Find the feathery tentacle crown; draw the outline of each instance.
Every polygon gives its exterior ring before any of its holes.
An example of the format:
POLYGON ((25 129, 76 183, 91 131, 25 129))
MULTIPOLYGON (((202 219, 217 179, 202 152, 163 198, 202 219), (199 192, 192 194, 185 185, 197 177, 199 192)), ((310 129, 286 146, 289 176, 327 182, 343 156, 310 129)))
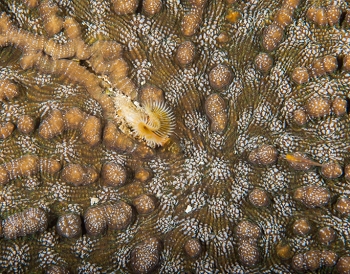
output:
POLYGON ((117 115, 125 121, 128 127, 130 127, 135 135, 145 140, 149 146, 154 147, 163 145, 167 142, 175 127, 175 122, 173 114, 170 108, 162 101, 148 101, 141 106, 137 102, 133 103, 127 96, 117 94, 115 97, 115 104, 117 111, 117 115))

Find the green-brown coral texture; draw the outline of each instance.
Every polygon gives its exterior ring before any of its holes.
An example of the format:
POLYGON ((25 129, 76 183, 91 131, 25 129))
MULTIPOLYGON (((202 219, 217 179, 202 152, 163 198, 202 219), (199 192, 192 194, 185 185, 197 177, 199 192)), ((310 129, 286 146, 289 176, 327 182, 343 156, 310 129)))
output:
POLYGON ((350 66, 350 3, 346 0, 79 0, 0 0, 0 273, 350 273, 350 120, 349 116, 350 66))

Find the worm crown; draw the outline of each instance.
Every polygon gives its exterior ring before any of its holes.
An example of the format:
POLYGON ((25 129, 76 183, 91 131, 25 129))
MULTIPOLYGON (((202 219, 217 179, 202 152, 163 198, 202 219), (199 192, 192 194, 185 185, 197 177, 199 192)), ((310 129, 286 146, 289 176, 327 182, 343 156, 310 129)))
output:
POLYGON ((173 114, 170 108, 162 101, 148 101, 141 106, 137 103, 133 103, 128 97, 121 95, 116 95, 115 102, 118 117, 122 119, 132 131, 135 135, 145 140, 149 146, 154 147, 163 145, 167 142, 175 127, 175 122, 173 114))

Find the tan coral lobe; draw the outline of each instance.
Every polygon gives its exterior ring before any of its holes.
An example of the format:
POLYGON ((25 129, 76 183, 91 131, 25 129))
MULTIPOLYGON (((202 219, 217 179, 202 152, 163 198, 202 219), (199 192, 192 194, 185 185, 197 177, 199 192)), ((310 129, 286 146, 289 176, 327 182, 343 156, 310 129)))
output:
POLYGON ((96 236, 101 234, 105 232, 107 228, 107 216, 105 215, 105 211, 103 206, 98 206, 96 207, 92 207, 88 208, 84 215, 84 222, 86 230, 89 235, 96 236))
POLYGON ((81 30, 79 25, 77 21, 74 18, 70 17, 66 17, 64 20, 63 24, 64 30, 69 39, 75 39, 80 38, 81 34, 81 30))
POLYGON ((270 199, 267 194, 266 191, 261 189, 256 188, 252 190, 252 191, 249 195, 249 200, 254 206, 261 207, 265 207, 269 205, 270 201, 270 199))
POLYGON ((151 178, 152 178, 152 174, 151 170, 143 168, 138 168, 137 170, 136 168, 135 175, 135 179, 139 180, 144 183, 145 182, 151 178))
POLYGON ((64 113, 64 116, 65 128, 70 129, 80 129, 82 125, 86 115, 78 108, 72 108, 70 109, 64 113))
POLYGON ((46 31, 49 36, 52 36, 60 32, 63 26, 63 21, 61 17, 57 16, 58 7, 57 7, 55 3, 50 1, 51 0, 46 0, 42 2, 41 2, 39 7, 39 11, 44 22, 44 27, 46 31))
POLYGON ((306 219, 305 218, 301 218, 296 220, 293 225, 293 233, 297 235, 301 235, 303 236, 307 234, 311 231, 311 226, 310 222, 306 219))
POLYGON ((75 214, 67 214, 59 217, 59 218, 56 225, 56 229, 59 235, 68 238, 75 238, 79 236, 82 232, 81 221, 81 217, 75 214))
POLYGON ((248 159, 251 163, 259 165, 268 165, 274 163, 277 159, 278 154, 277 150, 273 146, 264 144, 257 148, 251 151, 248 157, 248 159))
POLYGON ((350 181, 350 165, 349 164, 345 166, 344 171, 344 176, 347 181, 350 181))
POLYGON ((326 245, 328 245, 333 242, 336 238, 336 234, 335 230, 330 227, 323 227, 325 228, 321 228, 318 232, 318 238, 321 244, 326 245))
POLYGON ((305 186, 307 187, 302 187, 297 189, 294 193, 294 198, 299 201, 303 203, 306 206, 310 208, 318 207, 326 205, 329 201, 330 199, 330 195, 329 190, 323 187, 313 186, 305 186))
POLYGON ((9 176, 7 171, 5 167, 1 166, 0 167, 0 184, 2 185, 6 184, 9 180, 9 176))
POLYGON ((223 64, 219 64, 212 69, 209 74, 209 81, 212 88, 217 90, 221 90, 227 88, 231 83, 233 79, 233 74, 230 68, 227 66, 223 64))
POLYGON ((345 71, 350 71, 350 54, 346 54, 343 58, 343 64, 342 69, 345 71))
POLYGON ((114 123, 110 122, 109 121, 105 127, 104 126, 103 140, 104 144, 110 149, 115 150, 122 152, 130 152, 134 150, 136 145, 134 141, 128 136, 120 131, 114 123))
POLYGON ((27 115, 23 115, 18 118, 17 125, 18 130, 22 132, 22 133, 29 134, 34 131, 35 127, 35 121, 31 116, 27 115))
POLYGON ((291 249, 290 245, 289 245, 281 242, 277 244, 276 249, 277 256, 283 260, 287 260, 292 258, 291 257, 293 256, 293 253, 291 249))
POLYGON ((149 85, 145 85, 140 89, 138 97, 141 104, 147 104, 147 102, 154 101, 163 102, 164 100, 164 92, 159 88, 155 86, 149 85))
POLYGON ((39 167, 40 165, 40 171, 44 173, 54 174, 58 172, 61 168, 61 163, 57 160, 49 158, 42 158, 41 157, 39 167))
POLYGON ((273 60, 270 55, 269 55, 266 53, 259 53, 256 57, 254 61, 255 65, 259 71, 260 71, 265 74, 269 72, 273 64, 273 60))
POLYGON ((293 256, 291 264, 294 270, 295 269, 297 271, 302 271, 306 270, 306 265, 304 257, 304 254, 300 253, 293 256))
POLYGON ((238 249, 238 253, 241 263, 246 266, 252 266, 256 265, 259 262, 260 258, 260 253, 257 246, 253 244, 246 240, 244 240, 240 242, 238 249))
POLYGON ((206 113, 209 118, 211 122, 211 129, 215 132, 220 133, 224 131, 227 125, 228 119, 228 117, 226 109, 226 104, 225 102, 220 95, 216 94, 212 94, 206 99, 205 103, 205 107, 206 113))
POLYGON ((126 203, 121 201, 117 203, 112 205, 106 205, 104 209, 105 210, 105 214, 107 221, 108 228, 114 230, 119 230, 124 229, 129 225, 132 220, 133 214, 132 207, 126 203))
POLYGON ((341 116, 345 114, 346 114, 347 110, 347 102, 346 100, 339 97, 336 97, 332 102, 332 110, 336 116, 341 116))
POLYGON ((196 51, 195 46, 192 41, 186 41, 182 43, 181 43, 177 49, 175 58, 179 65, 184 67, 187 66, 193 62, 195 55, 196 51))
POLYGON ((83 167, 81 165, 77 164, 70 164, 63 168, 62 173, 62 179, 67 182, 77 186, 83 184, 84 180, 85 171, 83 167))
POLYGON ((19 91, 18 87, 14 83, 7 79, 3 79, 5 80, 0 80, 0 101, 7 100, 11 100, 17 96, 19 95, 19 91))
POLYGON ((293 71, 291 77, 294 82, 300 85, 301 84, 303 84, 309 81, 309 74, 308 70, 304 67, 296 67, 293 71))
POLYGON ((15 127, 13 123, 9 122, 5 122, 5 123, 0 124, 0 137, 1 139, 5 139, 9 137, 13 131, 15 127))
POLYGON ((38 6, 39 2, 38 0, 24 0, 23 2, 30 8, 34 8, 38 6))
POLYGON ((319 7, 311 6, 307 11, 307 17, 311 22, 315 23, 319 26, 325 26, 327 23, 326 12, 323 7, 319 7))
POLYGON ((333 251, 327 250, 323 250, 322 253, 323 264, 327 267, 331 267, 335 265, 338 259, 338 255, 333 251))
POLYGON ((148 214, 154 211, 156 207, 156 203, 153 197, 151 197, 148 195, 143 194, 134 199, 133 203, 136 208, 136 209, 139 214, 148 214))
POLYGON ((150 238, 135 246, 131 253, 130 261, 131 263, 131 267, 134 273, 139 274, 143 274, 150 273, 156 268, 158 264, 160 259, 159 257, 161 249, 161 244, 159 240, 155 238, 150 238))
POLYGON ((324 57, 323 60, 325 70, 327 73, 331 73, 335 71, 337 69, 338 65, 337 60, 335 56, 328 55, 324 57))
POLYGON ((350 272, 350 256, 344 256, 340 257, 336 265, 336 268, 339 274, 346 274, 350 272))
POLYGON ((293 112, 293 120, 298 126, 302 126, 306 124, 308 122, 308 118, 306 112, 302 109, 298 109, 293 112))
POLYGON ((48 221, 46 213, 42 209, 36 208, 29 208, 21 212, 17 213, 10 216, 4 220, 3 225, 3 232, 5 238, 12 239, 16 238, 20 236, 24 236, 38 232, 42 232, 45 231, 48 225, 48 221))
POLYGON ((194 35, 199 27, 199 26, 201 19, 201 11, 196 9, 192 9, 191 11, 185 14, 182 20, 181 28, 183 35, 188 36, 190 36, 194 35))
POLYGON ((64 129, 64 121, 62 113, 60 110, 55 109, 50 112, 47 116, 41 123, 39 127, 39 133, 43 138, 48 139, 54 138, 56 136, 62 133, 64 129))
POLYGON ((313 118, 319 118, 329 114, 330 112, 330 104, 328 100, 324 98, 320 97, 315 97, 310 99, 309 99, 305 107, 306 107, 307 113, 313 118))
POLYGON ((336 211, 340 213, 341 216, 349 216, 350 214, 350 199, 346 196, 342 196, 340 197, 339 197, 335 205, 335 207, 336 211))
POLYGON ((105 163, 102 168, 101 175, 104 183, 110 186, 117 187, 123 186, 126 180, 126 172, 123 167, 115 163, 105 163))
POLYGON ((36 174, 39 168, 39 159, 37 156, 33 155, 25 155, 21 157, 8 163, 6 163, 6 168, 10 178, 15 178, 25 176, 30 176, 36 174))
POLYGON ((300 0, 284 0, 283 3, 283 8, 294 10, 295 9, 299 6, 300 2, 300 0))
POLYGON ((124 15, 132 13, 134 13, 139 3, 139 1, 137 0, 112 0, 112 4, 114 9, 114 12, 119 15, 124 15))
POLYGON ((237 226, 237 230, 236 232, 237 236, 249 239, 255 240, 259 238, 261 233, 259 227, 256 225, 248 221, 241 221, 237 226))
POLYGON ((100 119, 94 116, 88 116, 83 123, 81 127, 81 136, 82 140, 90 146, 92 147, 96 145, 100 142, 101 138, 102 126, 100 119))
POLYGON ((159 12, 161 10, 162 6, 162 1, 160 0, 144 0, 142 3, 142 8, 146 15, 152 16, 159 12))
POLYGON ((194 238, 187 240, 184 246, 184 251, 185 249, 186 254, 192 258, 196 258, 197 257, 201 254, 202 250, 202 247, 200 241, 197 239, 194 238))
POLYGON ((264 31, 263 37, 262 40, 262 45, 264 49, 268 51, 272 51, 276 49, 282 40, 284 33, 283 29, 277 25, 275 24, 271 24, 271 25, 267 27, 264 31))
POLYGON ((293 19, 292 17, 293 13, 293 10, 291 9, 285 8, 281 8, 276 14, 274 18, 274 22, 278 25, 283 28, 291 24, 293 19))
POLYGON ((323 176, 329 179, 334 179, 340 177, 342 174, 343 173, 342 168, 338 163, 325 163, 327 164, 323 164, 321 168, 321 172, 323 176))
POLYGON ((318 250, 311 250, 306 252, 305 251, 304 257, 305 263, 308 270, 314 271, 318 269, 320 267, 321 263, 321 252, 318 250))

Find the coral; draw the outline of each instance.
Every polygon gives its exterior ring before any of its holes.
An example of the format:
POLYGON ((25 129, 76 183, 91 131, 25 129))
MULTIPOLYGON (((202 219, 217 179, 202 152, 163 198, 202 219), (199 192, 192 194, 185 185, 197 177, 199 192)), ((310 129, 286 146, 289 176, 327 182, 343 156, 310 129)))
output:
POLYGON ((58 220, 56 225, 57 233, 62 236, 64 237, 73 238, 78 236, 82 233, 82 229, 80 216, 79 216, 75 214, 68 214, 64 215, 61 215, 58 220))
POLYGON ((23 115, 19 117, 17 123, 17 129, 21 132, 27 134, 28 134, 34 131, 35 127, 35 122, 33 118, 28 115, 23 115))
POLYGON ((20 236, 24 236, 28 234, 32 234, 37 232, 41 232, 45 231, 48 225, 48 220, 46 214, 42 209, 34 208, 29 208, 21 212, 12 215, 8 217, 3 221, 2 228, 4 237, 9 239, 16 238, 20 236))
POLYGON ((148 214, 155 210, 156 206, 156 201, 155 203, 154 198, 144 194, 141 195, 134 199, 133 203, 136 209, 139 214, 148 214))
POLYGON ((350 262, 350 257, 348 256, 344 256, 340 258, 337 265, 337 269, 338 273, 343 274, 348 273, 350 270, 349 264, 350 262))
POLYGON ((132 251, 130 256, 132 257, 130 259, 131 263, 131 267, 134 273, 138 274, 149 273, 153 271, 156 267, 159 261, 160 245, 160 241, 155 238, 151 238, 136 246, 132 251))
POLYGON ((350 25, 350 1, 282 0, 275 1, 209 0, 71 0, 1 0, 0 8, 0 273, 349 273, 350 244, 350 125, 349 117, 350 61, 349 33, 350 25))
POLYGON ((258 188, 254 188, 249 195, 249 201, 255 206, 260 207, 264 207, 269 205, 270 201, 270 199, 267 194, 266 191, 263 190, 258 188))
POLYGON ((309 74, 308 70, 304 67, 295 67, 293 71, 291 77, 294 82, 300 85, 305 83, 309 81, 309 74))
POLYGON ((61 111, 56 109, 51 111, 45 119, 44 119, 40 125, 38 133, 40 134, 40 136, 46 139, 50 139, 62 133, 64 129, 64 123, 63 116, 61 111))
POLYGON ((195 45, 190 41, 186 41, 182 43, 181 43, 177 49, 175 58, 179 65, 184 67, 189 65, 193 62, 195 55, 195 45))
POLYGON ((268 51, 272 51, 277 48, 277 47, 280 43, 283 37, 283 29, 279 26, 275 24, 272 24, 266 28, 263 35, 263 39, 262 41, 264 49, 268 51))
POLYGON ((133 214, 131 206, 121 201, 117 203, 110 205, 106 205, 88 208, 84 215, 84 221, 87 232, 91 235, 97 235, 102 234, 107 228, 114 230, 121 230, 127 227, 130 223, 132 219, 133 214))
POLYGON ((210 71, 210 72, 208 76, 210 85, 213 89, 221 90, 227 88, 227 86, 231 83, 233 79, 233 75, 229 67, 225 65, 221 64, 220 64, 216 66, 210 71))
POLYGON ((293 120, 298 126, 302 126, 306 124, 308 120, 308 117, 306 113, 303 109, 298 109, 293 112, 293 120))
POLYGON ((305 106, 307 112, 310 117, 315 118, 319 118, 323 116, 328 115, 330 112, 330 104, 328 100, 321 97, 314 97, 310 99, 305 106))
POLYGON ((254 61, 255 63, 256 68, 263 73, 268 73, 272 67, 273 63, 273 60, 269 54, 262 52, 257 55, 254 61))
POLYGON ((335 209, 343 216, 349 216, 350 214, 350 199, 346 196, 340 196, 337 201, 335 205, 335 209))
POLYGON ((0 137, 1 139, 5 139, 10 136, 13 131, 15 127, 15 125, 10 122, 6 122, 0 125, 0 137))
POLYGON ((227 116, 226 105, 223 99, 217 94, 212 94, 206 99, 205 103, 205 107, 206 113, 210 121, 210 126, 212 131, 219 133, 223 132, 226 127, 227 123, 227 116))
POLYGON ((318 238, 321 244, 326 245, 328 245, 334 241, 336 237, 336 233, 333 228, 327 227, 323 227, 325 228, 321 228, 318 232, 318 238))
POLYGON ((5 99, 10 100, 17 96, 19 93, 18 87, 8 79, 2 79, 4 80, 0 80, 0 100, 2 101, 5 99))
POLYGON ((328 203, 330 198, 330 195, 327 189, 325 188, 312 185, 313 186, 309 186, 298 188, 295 190, 294 197, 297 201, 301 201, 305 206, 313 208, 314 207, 319 207, 324 205, 328 203))
POLYGON ((333 100, 332 105, 332 109, 335 115, 340 116, 345 114, 347 109, 347 102, 346 100, 339 97, 337 97, 333 100))
POLYGON ((102 179, 104 183, 110 186, 121 186, 125 183, 126 179, 126 172, 121 165, 120 165, 116 163, 106 163, 102 166, 101 175, 102 179))
POLYGON ((277 160, 277 156, 278 152, 277 151, 272 145, 263 145, 251 151, 248 157, 248 159, 252 164, 263 165, 268 165, 273 163, 277 160))
POLYGON ((325 163, 327 164, 323 164, 321 170, 321 174, 325 177, 329 179, 334 179, 340 177, 342 174, 343 173, 342 168, 339 164, 335 163, 325 163))
POLYGON ((199 240, 192 238, 194 239, 190 239, 185 243, 184 247, 184 251, 185 249, 186 254, 192 258, 196 258, 197 257, 201 254, 202 250, 202 246, 199 240))

